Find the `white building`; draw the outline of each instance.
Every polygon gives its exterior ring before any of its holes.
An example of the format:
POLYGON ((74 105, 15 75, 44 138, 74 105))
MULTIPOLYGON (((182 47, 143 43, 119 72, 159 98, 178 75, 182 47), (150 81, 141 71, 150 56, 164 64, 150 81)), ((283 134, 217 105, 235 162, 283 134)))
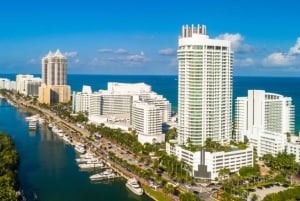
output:
POLYGON ((38 77, 34 77, 34 78, 26 80, 25 80, 24 84, 25 83, 24 91, 23 93, 28 96, 33 96, 38 97, 39 95, 39 87, 40 87, 42 83, 42 79, 38 77))
POLYGON ((237 141, 243 141, 247 138, 258 151, 258 156, 260 157, 267 153, 275 155, 279 152, 283 152, 287 141, 287 133, 294 134, 294 107, 292 104, 292 99, 289 97, 285 97, 281 95, 272 93, 267 93, 262 90, 248 90, 248 97, 238 97, 236 101, 236 135, 235 137, 237 141))
POLYGON ((25 86, 26 84, 25 85, 26 80, 33 79, 34 76, 32 75, 25 74, 27 75, 22 74, 18 74, 17 76, 16 74, 16 91, 20 93, 25 94, 25 86))
POLYGON ((233 56, 230 45, 230 41, 223 40, 211 39, 206 34, 206 26, 191 26, 191 27, 185 26, 182 27, 182 34, 179 38, 178 51, 179 79, 178 85, 179 91, 178 96, 178 132, 179 136, 178 140, 180 144, 185 144, 188 139, 195 145, 203 145, 208 137, 223 144, 229 143, 232 130, 232 70, 233 56))
POLYGON ((92 93, 77 93, 73 94, 74 99, 73 102, 73 108, 75 112, 84 111, 88 110, 89 116, 96 116, 116 114, 123 114, 126 116, 131 116, 132 110, 132 105, 134 101, 142 102, 146 102, 150 104, 154 104, 160 111, 164 123, 170 120, 171 112, 171 105, 169 101, 165 98, 163 96, 159 95, 152 91, 150 86, 144 83, 122 83, 108 82, 108 90, 100 90, 96 92, 92 93), (83 107, 82 105, 83 99, 84 99, 86 103, 90 101, 89 107, 83 107))
POLYGON ((9 90, 16 89, 14 88, 15 82, 10 80, 6 78, 0 78, 0 89, 4 89, 9 90))
POLYGON ((286 152, 289 154, 294 154, 295 156, 295 162, 300 163, 300 138, 297 136, 291 136, 291 140, 286 145, 286 152))
POLYGON ((133 103, 132 112, 132 124, 138 135, 138 141, 142 143, 142 144, 147 143, 159 143, 164 142, 165 138, 165 136, 162 132, 162 117, 160 109, 156 106, 155 105, 144 102, 135 102, 133 103))
POLYGON ((90 97, 92 93, 92 90, 90 86, 83 85, 82 92, 76 93, 74 91, 73 96, 72 104, 73 108, 73 112, 82 112, 87 113, 89 112, 90 104, 90 97))
POLYGON ((35 77, 32 75, 25 75, 20 74, 16 75, 16 88, 17 92, 18 92, 25 95, 30 96, 38 96, 38 90, 41 85, 42 81, 41 78, 37 77, 35 77))
POLYGON ((242 150, 238 150, 234 149, 228 152, 208 152, 203 149, 199 151, 193 152, 185 149, 178 145, 172 145, 167 142, 166 149, 167 154, 177 155, 178 159, 183 161, 192 167, 192 176, 196 178, 211 181, 219 177, 219 170, 224 168, 228 168, 231 173, 237 172, 242 167, 249 166, 253 166, 253 151, 252 147, 242 150))
POLYGON ((49 52, 46 56, 42 58, 42 81, 47 85, 67 85, 67 59, 58 49, 55 53, 49 52))

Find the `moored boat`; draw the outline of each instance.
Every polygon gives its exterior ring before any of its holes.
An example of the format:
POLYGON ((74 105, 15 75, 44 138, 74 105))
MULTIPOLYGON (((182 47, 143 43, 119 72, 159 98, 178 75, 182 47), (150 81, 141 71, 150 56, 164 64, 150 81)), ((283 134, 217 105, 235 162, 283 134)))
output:
POLYGON ((112 179, 118 177, 117 173, 115 173, 112 169, 108 169, 104 171, 103 172, 92 175, 89 177, 92 181, 103 180, 108 179, 112 179))
POLYGON ((100 168, 104 168, 105 166, 103 162, 100 162, 96 163, 88 163, 80 164, 78 165, 80 169, 93 169, 100 168))
POLYGON ((130 190, 135 194, 138 195, 142 195, 144 191, 143 190, 136 179, 135 178, 132 178, 128 179, 126 183, 126 187, 130 190))

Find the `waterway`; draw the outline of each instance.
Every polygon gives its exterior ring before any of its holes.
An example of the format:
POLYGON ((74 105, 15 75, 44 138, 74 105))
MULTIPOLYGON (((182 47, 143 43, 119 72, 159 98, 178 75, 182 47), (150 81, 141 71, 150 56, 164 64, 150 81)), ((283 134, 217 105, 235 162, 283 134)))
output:
POLYGON ((125 180, 120 178, 111 181, 94 184, 89 181, 89 175, 92 173, 80 171, 75 161, 76 154, 72 146, 66 144, 59 138, 51 133, 47 127, 41 127, 35 132, 29 132, 28 125, 24 118, 29 115, 24 111, 18 110, 9 104, 4 100, 0 98, 0 130, 9 134, 12 138, 20 155, 21 159, 19 175, 21 187, 24 191, 28 201, 36 200, 45 201, 123 201, 150 201, 151 199, 146 196, 136 196, 125 187, 125 180))

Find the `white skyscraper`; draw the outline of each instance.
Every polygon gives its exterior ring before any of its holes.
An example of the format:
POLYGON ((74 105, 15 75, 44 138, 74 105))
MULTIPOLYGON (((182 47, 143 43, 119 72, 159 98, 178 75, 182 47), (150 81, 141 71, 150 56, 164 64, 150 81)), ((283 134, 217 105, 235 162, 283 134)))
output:
POLYGON ((42 58, 42 81, 47 85, 66 85, 67 83, 67 59, 58 49, 55 53, 49 52, 46 56, 42 58))
POLYGON ((264 130, 281 134, 291 133, 292 135, 294 132, 294 106, 290 97, 285 97, 281 95, 273 93, 267 93, 263 90, 248 90, 248 97, 238 97, 236 101, 236 126, 237 140, 243 140, 243 136, 246 135, 250 137, 253 135, 257 135, 256 132, 258 130, 264 130))
POLYGON ((179 79, 178 86, 179 90, 178 97, 178 106, 179 120, 178 124, 179 136, 178 140, 179 144, 185 144, 189 140, 194 145, 203 145, 208 137, 215 141, 225 144, 229 142, 232 129, 232 63, 233 58, 229 41, 224 40, 210 39, 206 32, 206 26, 194 26, 182 26, 182 34, 179 38, 178 56, 179 74, 179 79))

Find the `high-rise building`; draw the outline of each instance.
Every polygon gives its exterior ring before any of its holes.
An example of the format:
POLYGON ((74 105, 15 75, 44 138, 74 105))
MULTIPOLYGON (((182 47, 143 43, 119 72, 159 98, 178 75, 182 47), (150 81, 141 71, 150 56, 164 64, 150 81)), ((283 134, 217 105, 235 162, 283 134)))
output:
POLYGON ((42 80, 44 84, 49 85, 66 85, 67 83, 67 59, 58 49, 55 53, 49 52, 46 56, 42 58, 42 80))
POLYGON ((178 60, 179 72, 178 91, 178 144, 185 144, 189 142, 193 145, 204 145, 207 137, 222 144, 229 143, 232 130, 232 70, 233 56, 229 41, 224 40, 210 39, 206 32, 206 26, 192 26, 182 26, 182 34, 179 38, 178 51, 178 60))
POLYGON ((258 157, 261 157, 266 154, 276 155, 280 152, 284 151, 287 144, 287 133, 292 134, 294 133, 294 106, 290 97, 285 97, 281 95, 273 93, 267 93, 263 90, 248 90, 248 97, 238 97, 236 100, 236 116, 235 135, 234 137, 236 141, 243 141, 247 140, 250 144, 256 148, 258 157))
POLYGON ((263 90, 248 90, 248 97, 238 97, 236 100, 236 140, 243 141, 245 136, 249 137, 257 135, 258 130, 264 130, 281 134, 294 133, 294 106, 290 97, 285 97, 281 95, 273 93, 267 93, 263 90))
POLYGON ((160 108, 152 104, 145 102, 135 102, 133 103, 132 112, 132 124, 136 131, 138 135, 138 141, 142 143, 142 144, 147 143, 160 143, 165 141, 165 136, 162 132, 162 124, 163 122, 160 108))

